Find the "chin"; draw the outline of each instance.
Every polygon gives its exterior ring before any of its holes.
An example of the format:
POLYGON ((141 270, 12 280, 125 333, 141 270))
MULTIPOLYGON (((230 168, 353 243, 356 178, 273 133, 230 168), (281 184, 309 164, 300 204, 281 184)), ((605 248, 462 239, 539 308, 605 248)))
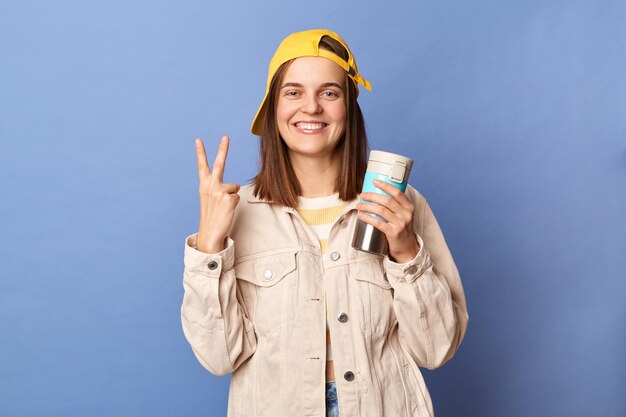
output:
POLYGON ((331 150, 327 148, 319 149, 321 148, 310 148, 306 149, 300 149, 296 151, 299 154, 304 156, 315 157, 321 157, 328 156, 333 154, 333 150, 331 150))

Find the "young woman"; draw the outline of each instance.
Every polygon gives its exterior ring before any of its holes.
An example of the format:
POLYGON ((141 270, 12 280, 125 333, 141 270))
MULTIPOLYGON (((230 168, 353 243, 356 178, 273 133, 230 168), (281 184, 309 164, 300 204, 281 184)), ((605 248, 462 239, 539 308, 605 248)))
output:
POLYGON ((360 75, 350 49, 336 33, 325 30, 310 30, 289 35, 280 45, 270 63, 266 93, 250 130, 260 136, 260 170, 250 186, 223 183, 229 139, 223 136, 213 166, 210 170, 202 141, 196 140, 199 178, 200 218, 198 233, 186 238, 182 321, 184 333, 200 363, 209 371, 220 376, 232 372, 228 416, 345 416, 433 416, 431 400, 418 367, 437 368, 453 356, 464 335, 468 317, 460 278, 439 226, 426 200, 410 186, 405 193, 383 182, 375 184, 390 196, 367 193, 359 195, 366 167, 367 142, 362 114, 357 102, 358 84, 370 89, 369 83, 360 75), (352 232, 357 218, 383 231, 389 243, 387 257, 358 251, 351 247, 352 232), (360 199, 377 204, 360 203, 360 199))

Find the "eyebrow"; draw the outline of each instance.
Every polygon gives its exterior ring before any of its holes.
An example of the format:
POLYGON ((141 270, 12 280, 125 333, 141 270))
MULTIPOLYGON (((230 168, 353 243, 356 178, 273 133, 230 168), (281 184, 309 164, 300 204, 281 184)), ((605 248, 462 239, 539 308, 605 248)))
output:
MULTIPOLYGON (((342 90, 342 86, 337 83, 333 82, 328 82, 320 85, 321 89, 322 88, 334 87, 339 89, 342 90)), ((303 85, 299 83, 289 82, 291 83, 286 83, 281 86, 281 88, 292 87, 302 88, 304 86, 303 85)))

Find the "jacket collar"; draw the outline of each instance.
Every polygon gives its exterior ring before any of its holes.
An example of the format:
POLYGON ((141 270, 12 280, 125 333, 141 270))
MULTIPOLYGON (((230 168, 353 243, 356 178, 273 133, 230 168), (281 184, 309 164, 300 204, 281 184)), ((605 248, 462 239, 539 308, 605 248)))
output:
POLYGON ((253 193, 255 192, 251 192, 248 197, 247 199, 248 203, 253 203, 251 204, 260 203, 266 203, 268 204, 272 202, 264 199, 259 198, 253 193))
MULTIPOLYGON (((273 202, 258 197, 251 193, 247 199, 248 203, 255 204, 270 204, 273 202)), ((359 201, 360 193, 356 198, 352 200, 347 202, 342 215, 346 214, 352 210, 356 209, 356 205, 359 201)), ((297 211, 291 207, 281 206, 281 210, 292 213, 297 211)))

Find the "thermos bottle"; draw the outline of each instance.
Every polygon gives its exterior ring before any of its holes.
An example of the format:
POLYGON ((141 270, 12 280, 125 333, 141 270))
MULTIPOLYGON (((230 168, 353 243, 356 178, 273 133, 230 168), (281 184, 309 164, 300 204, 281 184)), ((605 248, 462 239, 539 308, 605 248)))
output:
MULTIPOLYGON (((370 192, 389 196, 385 192, 375 187, 372 181, 376 179, 392 185, 404 192, 406 188, 413 161, 405 156, 382 151, 372 150, 370 154, 366 172, 363 184, 362 192, 370 192)), ((388 244, 385 235, 377 229, 361 220, 357 219, 353 236, 352 247, 358 250, 382 255, 386 255, 388 251, 388 244)), ((360 202, 375 204, 364 200, 360 202)), ((374 214, 367 214, 376 217, 381 218, 374 214)))

